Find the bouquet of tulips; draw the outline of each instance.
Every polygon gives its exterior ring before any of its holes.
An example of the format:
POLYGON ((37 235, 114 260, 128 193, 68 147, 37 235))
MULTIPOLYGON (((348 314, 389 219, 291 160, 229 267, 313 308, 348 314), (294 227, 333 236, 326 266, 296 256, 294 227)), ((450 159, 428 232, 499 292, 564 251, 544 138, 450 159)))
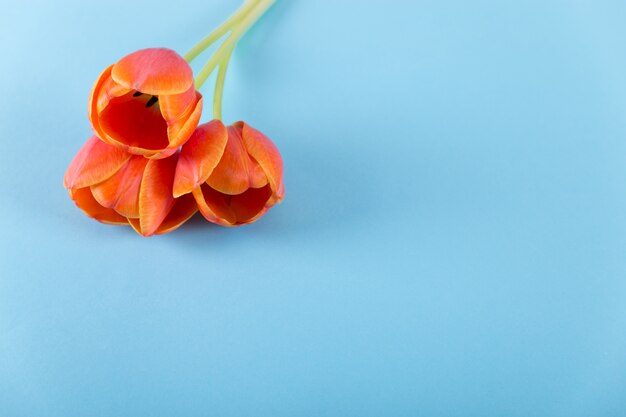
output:
POLYGON ((75 204, 90 217, 107 224, 129 225, 142 236, 167 233, 179 227, 199 210, 208 221, 225 226, 237 226, 255 221, 284 196, 282 159, 276 147, 264 134, 242 121, 226 126, 221 122, 221 106, 225 76, 230 57, 238 41, 272 4, 275 0, 247 0, 237 12, 183 56, 167 48, 148 48, 131 53, 104 70, 94 84, 89 98, 88 115, 95 134, 81 148, 70 164, 65 175, 64 184, 75 204), (213 100, 213 121, 199 125, 204 100, 198 90, 216 69, 217 74, 213 100), (224 40, 195 79, 189 63, 218 40, 224 40))

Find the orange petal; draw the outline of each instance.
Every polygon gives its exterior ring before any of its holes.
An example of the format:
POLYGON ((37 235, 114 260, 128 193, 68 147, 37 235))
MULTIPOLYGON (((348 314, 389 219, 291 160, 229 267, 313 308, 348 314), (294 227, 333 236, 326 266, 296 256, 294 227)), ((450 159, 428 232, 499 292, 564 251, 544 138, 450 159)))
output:
POLYGON ((117 97, 120 97, 132 91, 118 84, 109 76, 102 82, 101 89, 97 92, 99 93, 97 97, 95 97, 96 103, 96 110, 99 115, 105 107, 107 107, 111 100, 117 97))
POLYGON ((132 155, 111 145, 106 144, 94 136, 87 141, 74 158, 67 169, 64 179, 64 184, 66 188, 81 188, 96 184, 112 176, 116 172, 129 160, 132 155))
POLYGON ((201 187, 194 189, 193 194, 198 206, 199 210, 208 221, 225 226, 235 226, 254 222, 264 214, 273 203, 270 203, 270 198, 273 194, 269 184, 261 188, 250 188, 241 194, 235 195, 228 195, 212 189, 208 184, 202 184, 201 187))
POLYGON ((193 84, 193 75, 189 64, 179 55, 175 51, 164 48, 147 48, 129 54, 113 65, 111 76, 116 82, 127 88, 151 95, 165 95, 185 93, 193 84))
MULTIPOLYGON (((168 233, 178 228, 193 216, 198 211, 196 203, 192 195, 188 194, 176 200, 175 204, 170 212, 154 234, 163 234, 168 233)), ((138 234, 143 235, 141 228, 139 219, 128 219, 128 222, 138 234)))
POLYGON ((195 188, 206 181, 220 160, 224 152, 228 138, 227 130, 220 120, 213 120, 211 122, 198 126, 191 137, 183 147, 181 151, 176 169, 173 192, 175 197, 189 193, 195 188))
POLYGON ((196 93, 196 100, 190 110, 190 112, 180 119, 171 124, 168 125, 168 135, 170 139, 170 147, 177 148, 185 143, 190 137, 198 125, 201 116, 203 105, 203 101, 202 96, 198 93, 196 93))
MULTIPOLYGON (((159 105, 162 116, 170 127, 178 122, 183 122, 190 115, 201 96, 200 94, 196 92, 195 87, 192 85, 188 90, 180 94, 168 95, 163 95, 159 96, 159 105)), ((170 132, 174 133, 174 137, 176 132, 170 132)))
POLYGON ((268 202, 273 193, 270 185, 268 184, 261 188, 251 188, 239 195, 232 196, 230 203, 231 208, 236 216, 238 224, 252 223, 262 216, 269 208, 273 203, 268 206, 268 202))
POLYGON ((196 202, 192 194, 187 194, 175 200, 175 203, 170 212, 158 228, 155 234, 165 234, 178 228, 193 216, 198 210, 196 202))
POLYGON ((102 206, 97 202, 93 196, 89 187, 84 187, 86 188, 70 189, 69 192, 70 196, 77 206, 82 210, 90 217, 103 223, 118 225, 127 225, 128 223, 125 217, 122 216, 113 210, 102 206))
POLYGON ((283 163, 282 158, 278 150, 271 140, 259 131, 244 123, 240 122, 242 126, 242 138, 248 153, 259 163, 266 175, 274 193, 276 193, 278 201, 282 200, 284 194, 283 173, 283 163))
POLYGON ((128 219, 129 226, 130 225, 133 229, 134 231, 141 235, 143 235, 141 231, 139 219, 128 219))
POLYGON ((132 93, 128 93, 123 96, 111 99, 109 104, 99 115, 100 130, 109 140, 122 145, 130 152, 146 155, 154 154, 169 146, 169 138, 167 132, 167 125, 157 105, 146 107, 147 96, 134 97, 132 93))
POLYGON ((263 178, 262 172, 260 168, 256 166, 257 162, 250 158, 247 151, 242 138, 241 125, 228 126, 228 141, 221 159, 206 182, 214 189, 222 193, 233 195, 242 193, 251 187, 259 187, 267 183, 267 179, 263 178))
POLYGON ((110 76, 113 65, 111 65, 104 70, 97 79, 93 86, 89 96, 88 105, 88 117, 91 123, 93 128, 98 135, 98 136, 103 137, 99 124, 99 119, 98 115, 99 111, 98 105, 99 97, 107 95, 102 94, 103 87, 107 80, 110 79, 110 76))
POLYGON ((139 194, 143 173, 148 160, 141 156, 134 156, 110 178, 98 184, 92 186, 91 189, 94 197, 102 206, 114 209, 117 212, 127 218, 139 218, 139 194))
POLYGON ((140 189, 139 202, 139 209, 140 229, 143 236, 149 236, 155 233, 174 205, 174 198, 172 192, 173 183, 178 154, 168 158, 149 160, 146 166, 140 189))
POLYGON ((112 65, 103 72, 95 83, 89 99, 89 118, 96 135, 105 142, 120 148, 130 153, 148 156, 158 152, 170 142, 167 136, 167 125, 160 115, 158 107, 145 108, 145 104, 150 97, 144 96, 135 99, 131 90, 116 83, 111 77, 112 65), (110 109, 112 103, 114 108, 110 109))
POLYGON ((103 130, 100 124, 100 114, 113 98, 119 97, 131 91, 128 89, 114 82, 111 76, 111 72, 113 65, 111 65, 102 72, 94 84, 89 97, 88 114, 89 119, 96 134, 104 141, 112 145, 121 145, 114 139, 109 137, 103 130))
POLYGON ((263 187, 268 184, 268 178, 260 164, 249 155, 250 158, 249 173, 250 188, 259 188, 263 187))
MULTIPOLYGON (((159 159, 170 156, 176 152, 181 145, 185 144, 192 134, 197 126, 201 116, 203 101, 201 95, 196 92, 194 94, 196 99, 183 115, 178 120, 166 119, 168 124, 167 132, 169 139, 169 144, 167 148, 160 152, 147 156, 152 159, 159 159)), ((170 96, 163 96, 164 99, 170 96)), ((160 108, 163 114, 163 107, 160 108)), ((169 100, 162 100, 166 102, 169 100)))
POLYGON ((224 226, 234 226, 236 222, 236 216, 235 214, 228 205, 227 196, 213 189, 205 183, 196 188, 192 192, 197 204, 198 208, 201 213, 208 221, 224 226))

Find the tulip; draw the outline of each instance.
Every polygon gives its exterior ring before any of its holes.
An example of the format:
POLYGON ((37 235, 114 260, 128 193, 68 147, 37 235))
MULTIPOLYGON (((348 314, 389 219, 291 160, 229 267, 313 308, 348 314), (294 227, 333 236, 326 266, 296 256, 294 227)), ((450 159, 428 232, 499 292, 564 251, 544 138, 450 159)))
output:
POLYGON ((243 122, 237 122, 227 128, 217 119, 197 127, 190 139, 182 148, 175 171, 173 194, 177 197, 193 194, 202 215, 211 222, 226 226, 236 226, 254 222, 276 203, 282 201, 284 193, 282 159, 276 147, 265 135, 243 122))
POLYGON ((105 143, 94 135, 86 143, 72 161, 65 175, 64 184, 75 204, 89 216, 103 223, 122 225, 131 225, 133 229, 143 236, 166 233, 179 227, 197 211, 197 205, 191 195, 174 198, 172 192, 175 169, 179 157, 178 153, 166 158, 158 159, 148 159, 140 155, 135 155, 117 147, 105 143))
POLYGON ((141 155, 153 159, 165 158, 175 153, 189 138, 198 124, 202 109, 202 97, 195 89, 192 70, 187 62, 174 51, 164 48, 148 48, 131 53, 104 70, 93 86, 89 101, 89 118, 96 135, 109 144, 120 148, 131 154, 141 155))

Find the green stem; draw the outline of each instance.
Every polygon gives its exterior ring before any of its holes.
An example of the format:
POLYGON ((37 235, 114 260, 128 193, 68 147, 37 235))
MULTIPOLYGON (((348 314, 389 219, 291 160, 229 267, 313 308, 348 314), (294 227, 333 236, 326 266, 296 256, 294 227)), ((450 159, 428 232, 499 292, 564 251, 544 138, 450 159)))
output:
POLYGON ((213 118, 221 120, 222 118, 222 113, 221 109, 225 78, 228 66, 233 51, 233 47, 227 51, 222 60, 219 64, 218 74, 217 75, 214 94, 213 101, 213 118))
POLYGON ((247 14, 258 4, 258 0, 246 0, 242 6, 232 15, 217 28, 194 46, 184 55, 184 59, 189 63, 192 61, 216 41, 244 20, 247 14))
POLYGON ((260 0, 255 3, 251 2, 247 4, 255 4, 249 14, 245 15, 237 25, 233 28, 232 32, 224 42, 211 57, 205 66, 201 69, 196 78, 195 86, 197 90, 203 85, 215 68, 229 52, 230 50, 234 48, 239 40, 248 30, 265 12, 276 0, 260 0))

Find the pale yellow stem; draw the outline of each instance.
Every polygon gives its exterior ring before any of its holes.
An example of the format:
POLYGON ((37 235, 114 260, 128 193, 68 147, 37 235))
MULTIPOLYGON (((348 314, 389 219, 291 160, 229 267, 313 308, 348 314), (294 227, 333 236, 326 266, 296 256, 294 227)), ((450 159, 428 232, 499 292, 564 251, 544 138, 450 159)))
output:
POLYGON ((184 55, 184 59, 188 62, 192 61, 215 42, 238 25, 255 6, 260 0, 246 0, 239 9, 217 28, 194 46, 184 55))
POLYGON ((231 33, 224 42, 211 57, 205 66, 201 69, 196 78, 195 86, 197 90, 202 86, 216 67, 222 60, 224 56, 231 53, 237 43, 241 38, 249 29, 266 11, 276 0, 259 0, 255 3, 251 2, 248 4, 253 4, 253 9, 241 19, 241 21, 233 28, 231 33))
POLYGON ((233 51, 233 47, 227 51, 222 61, 220 62, 215 86, 213 102, 213 115, 214 119, 222 120, 222 101, 224 86, 225 78, 228 66, 233 51))

